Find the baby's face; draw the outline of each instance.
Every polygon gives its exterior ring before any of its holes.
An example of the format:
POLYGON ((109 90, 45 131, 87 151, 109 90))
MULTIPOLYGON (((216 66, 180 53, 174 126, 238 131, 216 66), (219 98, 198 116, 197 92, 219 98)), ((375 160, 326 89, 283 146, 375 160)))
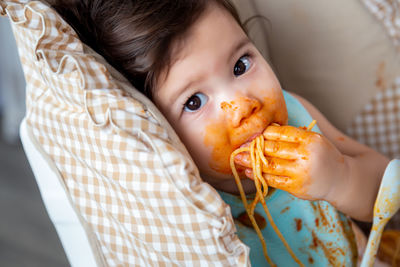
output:
POLYGON ((279 82, 268 64, 247 37, 241 28, 229 13, 213 5, 193 26, 189 34, 184 40, 179 50, 175 48, 175 54, 178 58, 172 65, 168 72, 155 88, 154 101, 173 127, 189 151, 200 170, 203 179, 214 185, 232 177, 229 162, 230 154, 241 145, 263 132, 270 123, 287 124, 287 111, 279 82))

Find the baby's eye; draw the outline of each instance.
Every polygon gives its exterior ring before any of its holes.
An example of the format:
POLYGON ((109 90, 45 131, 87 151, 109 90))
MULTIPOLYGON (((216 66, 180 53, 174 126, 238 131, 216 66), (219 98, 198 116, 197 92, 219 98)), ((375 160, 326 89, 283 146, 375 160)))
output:
POLYGON ((243 74, 250 68, 251 64, 250 57, 247 55, 243 56, 236 62, 234 68, 233 72, 235 76, 239 76, 243 74))
POLYGON ((208 100, 208 97, 205 95, 201 93, 196 93, 189 98, 184 105, 184 111, 190 112, 194 112, 201 108, 208 100))

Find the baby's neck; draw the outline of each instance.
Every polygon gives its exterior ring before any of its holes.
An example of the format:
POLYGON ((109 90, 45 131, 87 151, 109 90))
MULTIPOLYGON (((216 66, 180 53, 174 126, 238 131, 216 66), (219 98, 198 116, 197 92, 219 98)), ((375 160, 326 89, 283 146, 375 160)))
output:
MULTIPOLYGON (((217 190, 232 194, 239 195, 239 190, 236 183, 235 179, 232 176, 232 179, 219 181, 217 182, 209 183, 217 190)), ((255 193, 256 191, 255 184, 254 186, 254 181, 249 179, 242 179, 241 182, 245 193, 248 194, 255 193)))

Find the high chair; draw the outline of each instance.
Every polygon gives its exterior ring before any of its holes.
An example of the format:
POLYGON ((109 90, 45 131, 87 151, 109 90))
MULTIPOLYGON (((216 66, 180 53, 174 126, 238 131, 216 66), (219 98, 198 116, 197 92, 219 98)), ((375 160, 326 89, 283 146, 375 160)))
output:
MULTIPOLYGON (((197 168, 183 145, 164 117, 150 101, 131 86, 124 77, 111 67, 104 59, 81 42, 74 31, 57 13, 42 2, 35 1, 0 0, 0 14, 8 16, 12 23, 27 83, 27 112, 21 127, 21 140, 36 178, 48 213, 55 226, 72 266, 117 266, 125 265, 148 266, 168 265, 215 266, 250 266, 250 249, 236 235, 236 213, 240 208, 232 210, 223 200, 230 199, 202 181, 197 168)), ((297 241, 298 251, 305 263, 312 260, 300 248, 305 245, 297 240, 311 242, 310 233, 305 231, 297 233, 292 228, 283 233, 288 239, 297 241)), ((300 104, 286 96, 293 102, 290 120, 297 126, 309 125, 310 119, 300 104)), ((268 2, 254 0, 237 3, 242 14, 251 7, 250 14, 254 14, 260 4, 268 2)), ((291 225, 294 213, 283 214, 276 208, 273 213, 284 221, 286 225, 291 225)), ((280 244, 272 247, 278 260, 287 261, 287 254, 279 248, 280 244)), ((336 219, 345 217, 337 213, 325 202, 319 210, 325 210, 336 219)), ((262 51, 271 52, 260 39, 258 45, 262 51)), ((338 235, 343 238, 345 231, 351 231, 347 223, 338 235)), ((323 257, 322 249, 316 249, 315 255, 323 257)), ((281 199, 275 198, 277 208, 281 199)), ((286 200, 293 201, 290 196, 286 194, 286 200)))

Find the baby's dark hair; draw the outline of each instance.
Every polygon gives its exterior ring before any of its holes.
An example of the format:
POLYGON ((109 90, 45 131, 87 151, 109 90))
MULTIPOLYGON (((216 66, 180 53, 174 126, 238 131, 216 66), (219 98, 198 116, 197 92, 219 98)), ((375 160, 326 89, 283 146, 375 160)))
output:
POLYGON ((190 27, 212 3, 228 11, 241 26, 239 15, 232 3, 228 0, 46 0, 50 5, 73 27, 82 41, 104 57, 107 61, 119 71, 138 89, 150 98, 152 98, 153 89, 161 72, 169 67, 171 63, 171 54, 172 44, 184 36, 190 27))

